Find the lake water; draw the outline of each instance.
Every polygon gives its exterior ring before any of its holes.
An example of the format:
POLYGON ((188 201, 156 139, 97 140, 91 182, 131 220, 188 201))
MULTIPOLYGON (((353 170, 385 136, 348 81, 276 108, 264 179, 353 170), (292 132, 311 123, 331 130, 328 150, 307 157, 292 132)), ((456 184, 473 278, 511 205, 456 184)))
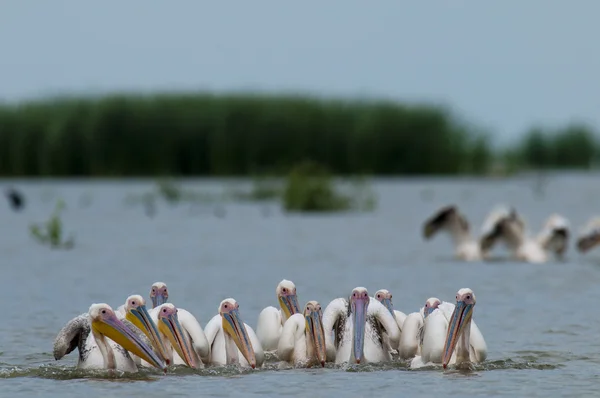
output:
MULTIPOLYGON (((146 215, 142 207, 126 203, 127 196, 152 190, 152 181, 1 181, 1 186, 15 185, 27 195, 27 206, 21 213, 11 211, 4 200, 0 203, 0 232, 2 321, 0 325, 0 371, 3 394, 73 397, 88 396, 262 396, 318 397, 343 395, 353 397, 368 395, 426 397, 459 393, 470 396, 597 396, 600 368, 600 320, 595 305, 600 302, 600 249, 582 256, 575 251, 572 240, 565 261, 536 265, 510 262, 464 263, 452 260, 452 246, 444 235, 425 243, 421 237, 421 222, 440 206, 456 202, 478 232, 483 219, 495 203, 514 203, 536 233, 549 213, 558 212, 569 218, 575 231, 592 215, 600 212, 600 187, 598 175, 560 174, 540 179, 532 175, 508 179, 400 179, 378 180, 373 184, 380 200, 376 212, 357 214, 285 215, 276 203, 228 203, 218 208, 210 204, 159 205, 153 218, 146 215), (151 283, 164 280, 169 286, 171 302, 194 313, 204 327, 224 297, 232 297, 239 301, 242 318, 254 328, 260 309, 276 304, 275 287, 283 277, 295 281, 301 305, 315 299, 325 306, 336 297, 347 296, 355 286, 366 286, 371 294, 383 287, 393 292, 395 306, 406 313, 418 310, 431 295, 451 302, 459 288, 472 287, 478 298, 474 316, 488 343, 488 360, 471 372, 445 371, 440 368, 412 371, 401 363, 318 369, 285 369, 270 361, 263 369, 252 371, 208 368, 199 372, 183 369, 165 375, 152 371, 116 379, 75 371, 76 351, 57 363, 52 356, 53 338, 64 324, 96 302, 107 302, 115 308, 136 292, 147 298, 151 283), (52 250, 34 241, 28 231, 29 224, 47 219, 59 197, 65 200, 64 227, 76 236, 73 250, 52 250)), ((224 184, 237 183, 195 180, 185 183, 190 189, 221 190, 224 184)))

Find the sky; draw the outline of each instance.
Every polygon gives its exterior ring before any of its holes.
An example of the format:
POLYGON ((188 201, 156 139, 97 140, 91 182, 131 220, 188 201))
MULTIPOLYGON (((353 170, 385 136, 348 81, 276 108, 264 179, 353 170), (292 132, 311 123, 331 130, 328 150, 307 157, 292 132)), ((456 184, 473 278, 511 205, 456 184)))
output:
POLYGON ((298 92, 329 96, 370 97, 445 104, 466 120, 492 131, 499 142, 513 140, 534 124, 555 127, 577 120, 600 128, 600 23, 600 0, 508 0, 436 1, 380 0, 372 2, 344 0, 290 2, 266 0, 222 2, 203 0, 156 1, 130 0, 60 0, 46 1, 4 0, 0 14, 0 100, 12 102, 41 96, 124 91, 184 90, 298 92))

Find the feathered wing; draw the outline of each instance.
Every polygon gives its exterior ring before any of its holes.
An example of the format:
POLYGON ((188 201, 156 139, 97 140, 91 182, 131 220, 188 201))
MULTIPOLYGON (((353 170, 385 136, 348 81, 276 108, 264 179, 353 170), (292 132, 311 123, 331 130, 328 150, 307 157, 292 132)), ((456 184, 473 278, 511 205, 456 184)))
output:
POLYGON ((268 306, 261 311, 258 318, 257 325, 256 334, 264 350, 270 352, 274 351, 277 349, 279 338, 282 332, 282 316, 280 310, 272 306, 268 306))
POLYGON ((323 313, 323 326, 325 334, 326 346, 326 356, 328 362, 335 362, 336 360, 338 350, 342 344, 346 328, 346 321, 349 315, 348 312, 348 301, 343 298, 338 298, 331 301, 325 309, 323 313))
POLYGON ((293 314, 285 323, 280 337, 277 349, 277 355, 280 360, 292 363, 296 347, 298 340, 304 332, 304 326, 305 320, 302 314, 293 314))
POLYGON ((88 337, 91 330, 90 325, 89 315, 85 313, 72 319, 60 330, 55 339, 53 348, 54 358, 59 360, 68 354, 72 352, 75 348, 79 348, 80 354, 81 357, 83 346, 88 337))

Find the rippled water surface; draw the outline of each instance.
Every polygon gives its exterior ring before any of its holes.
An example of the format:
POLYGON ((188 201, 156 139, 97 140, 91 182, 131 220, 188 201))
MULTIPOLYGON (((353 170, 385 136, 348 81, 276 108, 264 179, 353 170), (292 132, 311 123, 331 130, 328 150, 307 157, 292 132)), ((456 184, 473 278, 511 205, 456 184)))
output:
MULTIPOLYGON (((222 209, 210 204, 159 205, 155 217, 147 217, 142 207, 127 204, 126 196, 151 190, 152 182, 4 181, 22 189, 28 200, 25 210, 16 214, 0 201, 0 229, 2 321, 0 325, 0 371, 3 395, 82 396, 217 396, 363 396, 374 393, 380 396, 451 396, 456 393, 472 396, 583 396, 596 394, 600 371, 600 320, 596 308, 600 300, 600 249, 583 256, 575 251, 572 241, 565 261, 534 265, 503 261, 463 263, 452 260, 452 247, 445 236, 426 243, 421 238, 421 223, 439 206, 454 202, 462 208, 477 233, 483 218, 495 203, 512 203, 524 214, 533 232, 537 232, 546 216, 557 211, 569 218, 576 232, 589 216, 600 212, 600 184, 597 176, 565 174, 539 179, 529 176, 495 180, 443 179, 379 180, 374 185, 379 197, 379 206, 373 214, 284 215, 276 202, 262 204, 226 203, 222 209), (478 298, 474 316, 488 343, 488 360, 470 372, 432 368, 411 371, 402 363, 319 369, 291 369, 271 360, 262 369, 254 371, 209 368, 196 372, 186 369, 171 370, 166 376, 150 370, 131 376, 113 377, 74 370, 76 352, 57 362, 52 357, 53 338, 64 324, 96 302, 106 302, 116 308, 129 294, 139 293, 147 297, 151 283, 160 280, 168 283, 171 303, 191 311, 203 325, 216 313, 220 300, 234 296, 245 321, 255 328, 259 311, 267 305, 276 305, 275 287, 283 277, 295 281, 301 305, 312 298, 325 305, 334 298, 348 295, 354 286, 366 286, 371 294, 382 287, 393 291, 395 307, 407 313, 417 310, 430 295, 451 301, 459 288, 472 287, 478 298), (28 232, 29 224, 47 219, 59 197, 68 203, 63 218, 67 232, 75 233, 76 246, 70 251, 51 250, 33 241, 28 232)), ((220 191, 228 182, 196 180, 185 184, 190 188, 220 191)))

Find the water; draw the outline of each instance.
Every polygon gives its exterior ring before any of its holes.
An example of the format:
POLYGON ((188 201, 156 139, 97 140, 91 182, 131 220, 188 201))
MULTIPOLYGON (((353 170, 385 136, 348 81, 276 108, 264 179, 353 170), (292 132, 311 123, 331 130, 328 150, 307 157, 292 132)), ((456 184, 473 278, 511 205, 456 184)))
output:
MULTIPOLYGON (((352 397, 376 392, 382 396, 404 394, 413 397, 458 393, 474 396, 595 396, 600 372, 600 343, 596 335, 600 325, 595 308, 600 299, 600 250, 580 256, 571 242, 566 261, 535 265, 498 261, 486 263, 463 263, 451 260, 452 248, 445 236, 423 243, 420 224, 439 206, 457 202, 476 231, 493 204, 511 201, 525 216, 535 232, 550 213, 557 211, 570 218, 575 231, 599 209, 600 185, 593 175, 562 174, 540 180, 533 176, 496 180, 444 179, 381 180, 375 184, 380 206, 374 214, 284 215, 276 204, 227 204, 220 210, 209 204, 160 205, 154 218, 146 215, 142 207, 127 205, 126 196, 151 190, 151 182, 77 181, 4 181, 22 188, 28 199, 26 210, 17 214, 0 205, 0 251, 2 255, 2 321, 0 325, 0 371, 3 393, 67 397, 124 395, 153 397, 176 396, 330 396, 341 393, 352 397), (255 328, 258 312, 267 305, 276 305, 275 287, 283 277, 295 281, 301 304, 313 298, 325 305, 335 298, 348 295, 354 286, 366 286, 371 294, 383 287, 393 292, 395 306, 406 313, 417 310, 430 295, 451 301, 459 288, 471 287, 478 297, 474 316, 488 343, 489 359, 470 372, 442 371, 440 367, 414 371, 399 363, 319 369, 289 369, 271 361, 257 372, 209 368, 196 372, 180 368, 164 376, 154 371, 115 378, 73 370, 77 355, 73 353, 57 363, 52 356, 52 342, 59 329, 73 317, 87 310, 92 302, 107 302, 115 308, 134 292, 148 297, 151 283, 161 280, 169 285, 171 302, 194 313, 203 325, 217 312, 219 301, 230 296, 238 300, 243 319, 255 328), (76 240, 73 251, 52 250, 38 244, 28 235, 28 224, 46 220, 59 197, 68 203, 63 218, 67 233, 74 232, 76 240)), ((187 183, 189 188, 221 190, 224 183, 197 180, 187 183)))

